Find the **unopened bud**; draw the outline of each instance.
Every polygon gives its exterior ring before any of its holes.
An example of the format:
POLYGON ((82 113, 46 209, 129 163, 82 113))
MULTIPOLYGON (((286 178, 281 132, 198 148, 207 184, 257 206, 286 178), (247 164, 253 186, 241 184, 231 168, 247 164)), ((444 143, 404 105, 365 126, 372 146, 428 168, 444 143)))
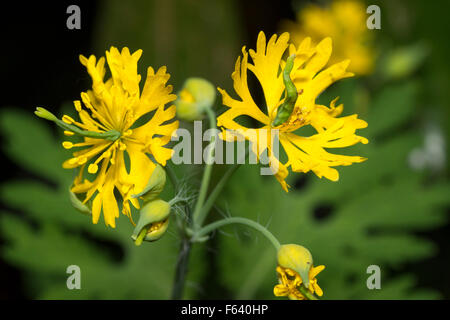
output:
POLYGON ((306 288, 308 288, 309 284, 309 272, 313 264, 313 259, 311 254, 309 250, 304 247, 300 245, 294 244, 285 244, 287 245, 282 245, 278 251, 277 257, 278 261, 278 265, 284 268, 292 269, 299 274, 306 288))
POLYGON ((168 228, 170 212, 171 208, 169 203, 163 200, 159 199, 155 199, 145 204, 140 211, 140 215, 139 220, 135 228, 131 237, 135 242, 135 244, 139 246, 143 241, 155 241, 162 237, 167 229, 168 228))
POLYGON ((182 89, 178 94, 178 98, 175 102, 177 109, 177 116, 181 119, 189 121, 199 120, 204 116, 205 110, 212 107, 215 101, 216 95, 215 87, 207 80, 200 78, 190 78, 186 80, 182 89))
POLYGON ((147 202, 156 199, 163 190, 165 185, 166 179, 166 175, 165 171, 161 165, 157 164, 151 175, 146 187, 145 187, 143 191, 138 194, 132 196, 134 199, 139 197, 145 202, 147 202))

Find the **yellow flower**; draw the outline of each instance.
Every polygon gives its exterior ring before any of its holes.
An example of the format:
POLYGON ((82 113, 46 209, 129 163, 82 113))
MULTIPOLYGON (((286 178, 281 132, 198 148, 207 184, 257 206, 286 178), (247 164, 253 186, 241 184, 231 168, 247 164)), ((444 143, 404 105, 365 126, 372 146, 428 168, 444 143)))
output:
MULTIPOLYGON (((286 296, 292 300, 305 300, 306 298, 299 290, 299 286, 303 283, 302 279, 299 274, 295 271, 291 269, 278 266, 276 269, 278 276, 279 283, 274 288, 274 296, 286 296)), ((317 282, 316 276, 326 267, 321 265, 316 267, 312 267, 309 272, 309 285, 308 289, 313 295, 314 293, 319 297, 323 295, 323 291, 319 286, 317 282)))
POLYGON ((369 74, 373 71, 375 57, 371 30, 367 28, 366 23, 367 15, 364 3, 356 0, 338 0, 332 2, 329 7, 322 7, 312 4, 308 5, 297 13, 297 22, 285 22, 282 29, 291 33, 293 44, 299 44, 307 36, 312 38, 313 43, 317 43, 322 39, 326 37, 331 37, 334 41, 335 45, 334 54, 329 63, 332 64, 345 59, 351 59, 351 64, 348 69, 358 75, 364 75, 369 74))
MULTIPOLYGON (((79 167, 79 173, 75 179, 71 191, 76 194, 84 194, 83 203, 92 202, 92 223, 97 223, 102 210, 106 225, 115 227, 115 220, 119 215, 119 206, 114 194, 116 189, 123 199, 122 212, 131 219, 130 202, 134 207, 139 208, 139 201, 131 196, 140 193, 145 187, 156 165, 149 156, 162 165, 172 156, 172 149, 165 147, 178 127, 178 121, 168 122, 174 118, 176 111, 175 105, 165 108, 166 104, 176 99, 171 85, 166 85, 170 75, 166 73, 166 67, 161 67, 156 73, 150 66, 147 71, 147 78, 141 92, 139 85, 141 78, 137 71, 137 63, 142 53, 142 49, 131 54, 128 48, 123 48, 121 52, 115 46, 106 52, 106 58, 112 77, 105 81, 105 57, 98 59, 92 54, 88 59, 80 54, 80 60, 92 79, 92 90, 81 93, 81 99, 84 105, 79 101, 73 101, 80 118, 79 122, 65 115, 62 120, 83 130, 112 136, 105 138, 96 138, 84 136, 84 141, 80 143, 63 142, 63 146, 68 149, 79 147, 84 148, 73 153, 73 157, 62 164, 64 168, 70 169, 79 167), (145 123, 136 123, 137 119, 154 111, 153 117, 145 123), (86 170, 91 174, 97 174, 92 181, 85 177, 86 170)), ((75 133, 67 129, 64 134, 70 136, 75 133)))
POLYGON ((248 62, 248 54, 244 46, 242 50, 244 56, 238 58, 232 77, 234 81, 234 88, 240 100, 232 99, 225 90, 218 88, 223 97, 223 104, 230 108, 218 117, 217 124, 223 128, 222 139, 229 140, 244 138, 252 142, 252 148, 257 158, 266 150, 270 166, 284 190, 288 192, 288 186, 285 180, 288 175, 288 167, 295 172, 304 172, 313 171, 317 176, 337 181, 340 173, 332 167, 365 161, 363 157, 331 154, 324 149, 350 146, 360 142, 368 144, 368 140, 355 134, 356 130, 367 126, 366 122, 354 115, 337 118, 343 111, 343 105, 336 106, 336 99, 331 102, 330 107, 316 104, 316 97, 336 80, 352 76, 346 69, 349 64, 349 60, 342 61, 323 70, 331 55, 332 49, 332 42, 330 38, 325 38, 316 46, 312 46, 310 38, 305 38, 297 48, 293 44, 289 44, 289 33, 284 33, 278 38, 274 34, 267 43, 264 33, 259 32, 256 49, 248 51, 254 63, 248 62), (286 63, 282 57, 287 52, 295 57, 290 77, 295 85, 298 95, 292 114, 285 122, 277 126, 272 125, 280 106, 285 100, 284 94, 283 70, 286 63), (264 92, 265 104, 261 106, 256 105, 249 90, 247 79, 248 69, 256 76, 264 92), (236 121, 239 116, 249 116, 261 124, 256 128, 248 128, 236 121), (274 149, 277 136, 288 158, 286 163, 281 163, 274 149), (310 125, 316 133, 308 137, 301 136, 296 131, 310 125), (272 129, 278 130, 278 134, 274 134, 272 129))

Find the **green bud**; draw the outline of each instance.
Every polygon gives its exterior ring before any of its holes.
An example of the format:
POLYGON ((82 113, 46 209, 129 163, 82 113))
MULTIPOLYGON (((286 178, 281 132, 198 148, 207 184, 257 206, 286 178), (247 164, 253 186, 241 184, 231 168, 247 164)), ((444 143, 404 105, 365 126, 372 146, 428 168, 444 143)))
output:
POLYGON ((159 199, 155 199, 145 204, 140 211, 140 215, 139 220, 135 228, 131 237, 135 242, 138 247, 143 241, 155 241, 162 237, 168 227, 169 221, 170 212, 171 208, 169 203, 163 200, 159 199))
POLYGON ((395 50, 388 54, 384 61, 383 73, 388 79, 390 78, 397 79, 410 76, 414 72, 422 65, 429 52, 429 48, 422 43, 418 43, 405 47, 399 48, 395 50))
POLYGON ((157 198, 164 188, 166 180, 166 175, 165 171, 161 165, 157 164, 147 184, 147 185, 141 193, 132 196, 134 199, 139 197, 145 202, 151 201, 157 198))
POLYGON ((34 113, 41 118, 46 119, 51 121, 55 121, 58 120, 57 117, 50 112, 44 108, 40 107, 37 107, 35 112, 34 113))
POLYGON ((287 244, 281 246, 279 250, 277 255, 278 263, 281 267, 291 269, 297 272, 300 276, 302 280, 304 285, 308 288, 309 284, 309 272, 313 264, 313 259, 311 254, 308 249, 302 246, 295 244, 287 244))
POLYGON ((177 109, 177 116, 181 119, 189 121, 199 120, 203 117, 205 110, 212 107, 216 98, 216 91, 214 86, 207 80, 200 78, 188 78, 185 82, 183 88, 178 94, 178 98, 175 102, 177 109))

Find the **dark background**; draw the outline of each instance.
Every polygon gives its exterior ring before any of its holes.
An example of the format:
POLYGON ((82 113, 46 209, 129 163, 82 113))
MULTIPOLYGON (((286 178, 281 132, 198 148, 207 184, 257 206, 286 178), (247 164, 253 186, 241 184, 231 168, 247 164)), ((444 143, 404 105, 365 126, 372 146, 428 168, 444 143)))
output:
MULTIPOLYGON (((78 61, 78 54, 89 54, 95 46, 92 27, 99 14, 99 1, 68 1, 42 2, 10 2, 7 9, 1 9, 0 26, 1 50, 0 54, 1 90, 1 107, 10 106, 32 112, 36 106, 43 106, 53 111, 58 110, 62 103, 73 100, 90 85, 89 77, 78 61), (78 4, 82 11, 82 30, 69 30, 65 27, 67 18, 66 9, 70 4, 78 4)), ((434 70, 440 69, 447 82, 450 52, 448 41, 449 28, 447 15, 450 10, 449 1, 406 1, 409 11, 420 17, 412 27, 412 35, 428 38, 437 45, 433 48, 434 59, 430 68, 434 70)), ((295 13, 290 1, 247 1, 237 1, 238 16, 243 27, 242 43, 253 43, 262 25, 267 35, 277 32, 280 19, 295 19, 295 13)), ((450 290, 448 272, 450 265, 449 224, 441 228, 421 234, 437 243, 440 250, 437 256, 417 263, 405 265, 404 268, 418 275, 419 284, 438 289, 446 298, 450 298, 450 290)), ((22 273, 4 261, 0 260, 0 298, 30 298, 23 285, 22 273)), ((1 152, 2 166, 2 180, 30 177, 43 180, 11 162, 1 152)), ((438 93, 448 98, 450 90, 442 90, 438 93)), ((412 37, 407 35, 399 40, 406 42, 412 37)), ((441 113, 448 119, 448 108, 441 113)), ((2 204, 2 209, 14 210, 2 204)), ((1 137, 2 146, 5 138, 1 137)))

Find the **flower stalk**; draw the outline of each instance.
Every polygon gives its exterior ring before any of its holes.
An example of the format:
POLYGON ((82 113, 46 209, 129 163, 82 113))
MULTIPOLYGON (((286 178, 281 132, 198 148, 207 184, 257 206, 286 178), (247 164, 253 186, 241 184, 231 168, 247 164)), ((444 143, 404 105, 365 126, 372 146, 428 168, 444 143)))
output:
MULTIPOLYGON (((215 136, 211 137, 211 142, 214 146, 208 150, 210 151, 207 156, 207 157, 204 171, 198 197, 196 204, 194 208, 193 217, 193 224, 194 228, 199 228, 202 222, 205 218, 205 214, 201 212, 205 201, 207 193, 212 171, 213 165, 213 159, 215 151, 215 136)), ((205 109, 209 119, 211 129, 216 129, 216 119, 214 111, 210 109, 205 109)))
POLYGON ((260 224, 252 220, 246 218, 240 217, 229 217, 212 223, 202 228, 193 234, 192 240, 194 243, 197 239, 201 238, 215 230, 221 227, 231 224, 242 224, 252 228, 258 231, 266 237, 274 247, 277 252, 281 245, 277 238, 266 228, 260 224))

